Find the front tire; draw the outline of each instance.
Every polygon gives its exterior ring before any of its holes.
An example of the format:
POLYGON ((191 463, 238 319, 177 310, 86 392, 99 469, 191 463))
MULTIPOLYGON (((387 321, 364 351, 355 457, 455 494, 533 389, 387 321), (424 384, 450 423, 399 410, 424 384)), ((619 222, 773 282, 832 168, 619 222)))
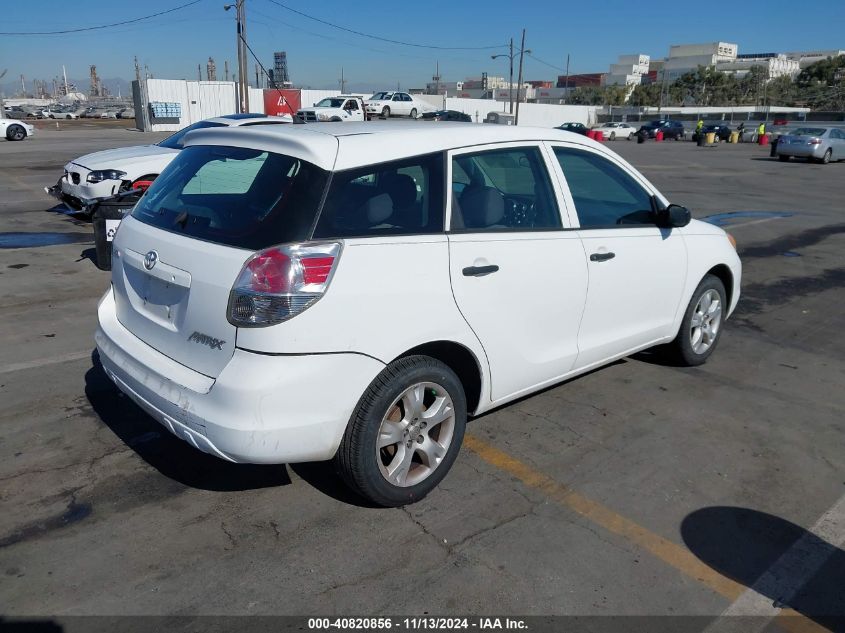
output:
POLYGON ((26 131, 22 126, 18 125, 11 125, 7 130, 6 134, 6 138, 10 141, 22 141, 26 136, 26 131))
POLYGON ((340 476, 352 489, 376 504, 388 507, 402 506, 422 499, 444 478, 457 457, 464 434, 467 415, 466 397, 460 380, 448 366, 430 357, 417 355, 399 359, 391 363, 375 378, 361 398, 353 413, 335 458, 335 465, 340 476))
POLYGON ((693 294, 683 318, 677 338, 669 346, 679 362, 686 366, 695 366, 703 364, 715 349, 721 335, 723 322, 726 315, 726 293, 724 285, 718 277, 708 274, 702 280, 693 294))
POLYGON ((389 119, 390 115, 390 108, 386 106, 385 106, 381 112, 381 116, 386 119, 389 119))

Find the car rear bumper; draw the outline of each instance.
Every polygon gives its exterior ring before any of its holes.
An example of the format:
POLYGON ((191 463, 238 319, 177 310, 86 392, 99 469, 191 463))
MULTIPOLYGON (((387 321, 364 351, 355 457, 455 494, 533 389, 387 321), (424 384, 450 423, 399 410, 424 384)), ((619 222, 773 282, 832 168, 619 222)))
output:
POLYGON ((808 145, 803 145, 781 144, 779 141, 776 148, 777 155, 781 155, 799 157, 817 158, 821 159, 827 148, 822 145, 816 145, 812 146, 808 145))
POLYGON ((103 369, 117 387, 172 433, 202 451, 232 462, 243 463, 290 463, 327 460, 334 456, 355 406, 371 381, 385 365, 369 356, 353 353, 272 356, 236 349, 231 360, 216 379, 200 374, 162 354, 133 335, 117 320, 113 291, 109 290, 100 301, 95 339, 103 369))

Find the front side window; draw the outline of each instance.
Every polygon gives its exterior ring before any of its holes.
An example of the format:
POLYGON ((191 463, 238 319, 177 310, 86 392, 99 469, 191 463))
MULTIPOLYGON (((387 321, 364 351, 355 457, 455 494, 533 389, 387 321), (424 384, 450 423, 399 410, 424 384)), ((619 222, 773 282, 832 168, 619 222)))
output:
POLYGON ((555 147, 554 152, 561 166, 572 196, 581 228, 613 228, 630 225, 654 225, 651 195, 618 165, 595 153, 569 148, 555 147))
POLYGON ((220 244, 257 250, 276 244, 305 239, 316 217, 320 201, 328 180, 328 173, 316 166, 291 156, 243 148, 201 145, 186 147, 152 184, 133 210, 132 216, 140 221, 161 229, 220 244))
POLYGON ((327 197, 313 236, 315 239, 443 233, 444 214, 443 201, 443 156, 439 153, 337 172, 333 174, 327 197))
POLYGON ((344 101, 343 99, 333 98, 325 98, 317 103, 315 107, 335 108, 339 108, 343 105, 344 101))
POLYGON ((533 230, 549 230, 561 228, 561 220, 550 179, 538 147, 508 148, 454 156, 452 164, 452 200, 451 229, 460 231, 533 230))

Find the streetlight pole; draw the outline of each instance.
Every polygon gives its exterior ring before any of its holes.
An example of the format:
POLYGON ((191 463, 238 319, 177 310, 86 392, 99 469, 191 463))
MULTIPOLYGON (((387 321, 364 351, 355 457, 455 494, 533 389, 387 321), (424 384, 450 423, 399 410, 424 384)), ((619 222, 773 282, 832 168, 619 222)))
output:
POLYGON ((513 115, 513 63, 514 59, 513 44, 513 39, 511 37, 509 47, 509 54, 501 54, 491 55, 491 59, 496 59, 500 57, 508 57, 510 62, 509 71, 509 113, 513 115))
POLYGON ((509 58, 509 112, 514 115, 513 71, 514 59, 518 53, 520 58, 519 69, 519 76, 517 90, 517 95, 516 118, 518 121, 519 98, 522 76, 522 70, 523 54, 530 54, 532 50, 524 48, 525 30, 523 28, 522 39, 522 44, 519 51, 514 54, 513 45, 513 38, 510 39, 509 49, 509 53, 496 54, 491 56, 491 59, 496 59, 500 57, 505 57, 509 58))

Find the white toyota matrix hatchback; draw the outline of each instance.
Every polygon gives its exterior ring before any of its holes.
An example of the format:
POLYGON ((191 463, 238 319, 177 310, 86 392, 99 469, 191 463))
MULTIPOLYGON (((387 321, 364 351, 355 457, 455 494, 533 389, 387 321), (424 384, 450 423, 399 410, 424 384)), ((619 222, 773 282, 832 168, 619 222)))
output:
POLYGON ((738 302, 741 268, 731 237, 715 226, 692 220, 685 208, 670 204, 639 172, 599 143, 565 131, 510 126, 330 123, 326 124, 196 130, 185 137, 185 147, 153 183, 115 236, 112 285, 99 304, 96 342, 103 367, 115 384, 173 433, 204 452, 238 463, 286 463, 333 459, 344 481, 371 501, 392 507, 421 499, 447 474, 459 451, 467 418, 640 350, 666 343, 684 364, 699 365, 715 350, 726 318, 738 302))

